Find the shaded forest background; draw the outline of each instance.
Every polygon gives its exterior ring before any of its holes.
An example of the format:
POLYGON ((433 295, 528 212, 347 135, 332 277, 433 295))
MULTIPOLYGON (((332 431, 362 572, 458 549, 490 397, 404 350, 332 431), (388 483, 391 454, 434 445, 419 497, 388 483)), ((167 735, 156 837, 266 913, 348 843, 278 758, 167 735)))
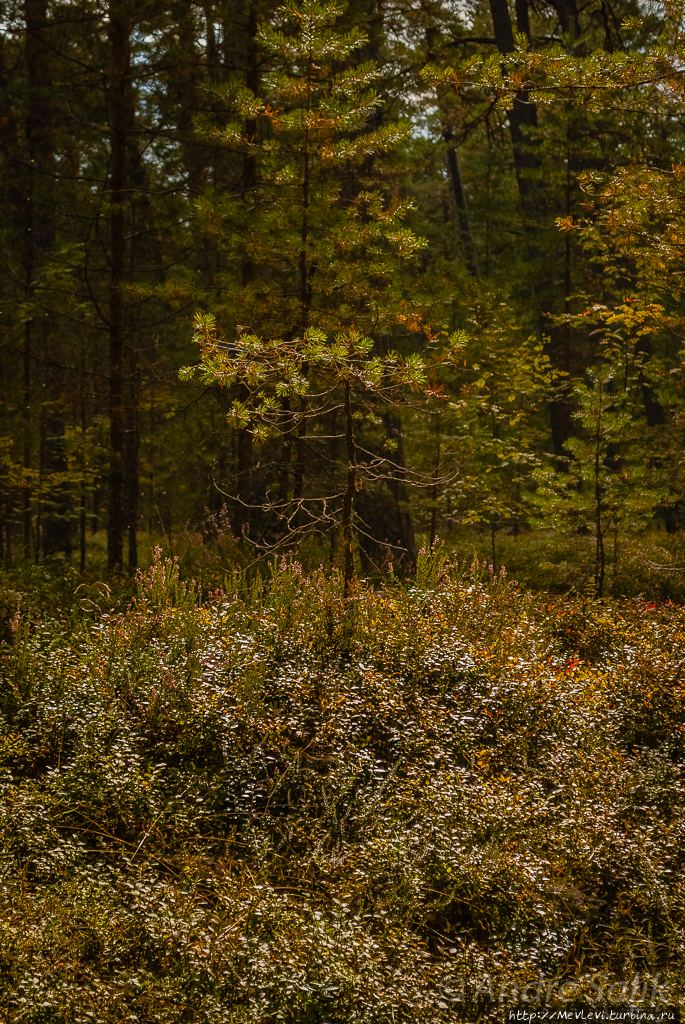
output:
POLYGON ((0 24, 0 554, 4 563, 66 561, 81 573, 133 572, 162 541, 202 574, 286 549, 314 564, 342 561, 349 534, 355 568, 366 576, 415 566, 418 548, 439 538, 549 586, 592 585, 625 593, 653 586, 677 597, 682 514, 683 138, 680 9, 618 0, 444 3, 353 2, 341 8, 316 4, 111 2, 107 3, 3 3, 0 24), (198 358, 191 319, 198 311, 217 320, 204 339, 204 374, 178 372, 198 358), (303 340, 319 331, 316 368, 303 340), (270 393, 255 366, 269 364, 270 393))

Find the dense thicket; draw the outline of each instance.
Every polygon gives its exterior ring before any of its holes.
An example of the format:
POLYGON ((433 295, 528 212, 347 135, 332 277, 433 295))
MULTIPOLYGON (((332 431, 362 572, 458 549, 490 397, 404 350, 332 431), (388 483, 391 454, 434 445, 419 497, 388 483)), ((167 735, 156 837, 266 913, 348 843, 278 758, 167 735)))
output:
POLYGON ((0 1008, 8 1023, 117 1024, 124 1020, 197 1024, 274 1021, 299 1024, 501 1020, 503 1007, 643 1007, 680 1004, 685 980, 685 801, 682 662, 683 608, 634 600, 608 604, 528 596, 485 565, 449 566, 439 553, 419 556, 415 584, 342 598, 340 576, 305 575, 297 561, 276 559, 264 581, 240 578, 202 604, 195 586, 180 584, 176 565, 157 556, 128 608, 114 607, 102 584, 80 592, 78 604, 38 623, 16 613, 0 657, 0 823, 0 1008))
POLYGON ((65 557, 81 570, 136 570, 140 535, 172 541, 182 529, 237 539, 234 556, 249 559, 280 546, 343 565, 346 577, 416 563, 417 536, 480 537, 496 565, 508 540, 542 527, 559 557, 567 536, 576 538, 595 586, 624 585, 620 559, 636 532, 650 525, 677 531, 682 501, 682 94, 680 8, 601 0, 472 4, 378 2, 281 7, 266 0, 209 4, 27 0, 3 5, 0 21, 0 310, 0 541, 4 563, 65 557), (178 368, 197 361, 190 320, 199 310, 205 374, 179 381, 178 368))

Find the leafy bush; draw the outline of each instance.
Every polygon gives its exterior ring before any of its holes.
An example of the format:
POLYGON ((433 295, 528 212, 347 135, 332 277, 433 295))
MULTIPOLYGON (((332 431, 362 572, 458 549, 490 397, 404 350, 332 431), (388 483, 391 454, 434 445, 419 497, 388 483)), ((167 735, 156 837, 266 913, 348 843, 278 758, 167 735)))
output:
POLYGON ((501 985, 514 997, 541 976, 581 980, 599 970, 607 983, 657 971, 674 988, 685 979, 682 939, 685 917, 683 740, 685 681, 679 652, 685 632, 683 609, 636 600, 602 604, 525 593, 485 566, 460 567, 425 551, 415 585, 363 590, 346 603, 338 576, 321 571, 306 575, 292 558, 275 562, 266 580, 233 577, 230 587, 204 603, 159 551, 130 606, 105 610, 95 591, 68 620, 13 619, 0 662, 0 808, 3 832, 0 901, 0 1008, 11 1022, 318 1022, 455 1021, 498 1016, 501 985), (493 1000, 481 983, 487 971, 495 988, 493 1000))
MULTIPOLYGON (((516 536, 503 530, 496 535, 496 566, 504 564, 521 584, 536 590, 548 590, 558 593, 587 592, 592 585, 595 571, 595 540, 591 534, 576 534, 570 537, 551 530, 534 530, 524 529, 516 536)), ((613 534, 605 540, 607 555, 605 593, 619 598, 646 595, 680 603, 685 602, 685 542, 682 534, 652 528, 631 533, 619 534, 615 544, 613 534)), ((482 531, 472 528, 453 532, 450 537, 450 546, 454 554, 469 560, 476 550, 480 557, 492 562, 491 538, 482 531)))

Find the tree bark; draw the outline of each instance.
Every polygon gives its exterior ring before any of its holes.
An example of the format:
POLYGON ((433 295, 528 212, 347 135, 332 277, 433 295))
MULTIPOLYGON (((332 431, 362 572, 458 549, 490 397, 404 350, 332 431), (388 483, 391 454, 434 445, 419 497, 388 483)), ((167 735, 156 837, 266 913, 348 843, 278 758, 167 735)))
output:
MULTIPOLYGON (((479 277, 467 203, 460 170, 455 137, 448 123, 446 114, 443 121, 443 139, 447 145, 446 156, 446 162, 456 207, 463 249, 468 271, 473 277, 479 277)), ((434 26, 426 31, 427 50, 426 59, 430 61, 435 60, 434 43, 438 33, 434 26)))
MULTIPOLYGON (((311 161, 309 147, 309 128, 306 127, 302 157, 302 211, 300 233, 301 246, 299 259, 300 279, 300 332, 303 338, 309 326, 310 310, 312 297, 310 279, 311 269, 308 264, 310 186, 311 161)), ((304 471, 306 451, 307 423, 307 398, 303 395, 300 400, 299 420, 297 432, 297 442, 294 472, 293 498, 296 505, 294 519, 295 529, 301 529, 304 519, 304 512, 302 504, 304 488, 304 471)), ((309 63, 307 113, 311 108, 313 60, 310 55, 309 63)), ((302 376, 306 379, 309 371, 308 363, 304 359, 301 369, 302 376)))
POLYGON ((108 40, 110 49, 110 65, 108 79, 111 152, 110 189, 110 294, 109 317, 109 428, 110 453, 109 476, 108 570, 112 573, 123 569, 123 540, 125 524, 124 495, 124 456, 125 434, 124 391, 124 311, 123 292, 126 258, 125 226, 127 131, 131 89, 130 76, 130 26, 121 13, 120 4, 115 2, 109 6, 108 40))
POLYGON ((177 50, 178 57, 170 76, 170 91, 176 107, 177 127, 183 151, 183 162, 187 175, 187 187, 192 194, 200 193, 207 180, 207 168, 206 153, 194 127, 193 118, 199 108, 198 85, 199 54, 197 44, 196 19, 194 5, 190 3, 184 3, 176 6, 177 14, 175 20, 178 37, 177 50))
MULTIPOLYGON (((237 449, 237 497, 234 520, 234 532, 239 538, 251 525, 251 510, 253 486, 253 442, 249 427, 238 428, 237 449)), ((253 202, 258 173, 256 147, 258 126, 255 118, 247 117, 245 121, 245 151, 243 157, 243 173, 242 188, 244 204, 253 202)), ((260 84, 259 62, 260 58, 257 42, 258 22, 256 0, 249 5, 247 28, 247 43, 245 84, 255 98, 259 94, 260 84)), ((242 259, 241 275, 243 289, 247 288, 255 278, 256 270, 253 260, 246 253, 242 259)), ((239 389, 239 399, 246 402, 250 394, 244 383, 239 389)))
MULTIPOLYGON (((514 162, 525 229, 529 238, 528 257, 532 264, 540 264, 541 256, 537 240, 539 212, 537 176, 540 168, 540 159, 534 139, 530 138, 531 131, 537 127, 537 106, 530 101, 527 90, 518 90, 509 113, 509 124, 514 156, 514 162)), ((570 341, 568 328, 549 323, 549 318, 555 307, 552 285, 546 268, 542 268, 542 279, 538 281, 539 313, 542 333, 550 336, 548 351, 553 368, 563 374, 570 372, 570 341)), ((549 403, 550 426, 555 454, 562 459, 567 454, 564 447, 572 431, 572 417, 568 401, 564 396, 549 403)), ((507 0, 489 0, 497 46, 502 56, 514 51, 514 37, 507 0)), ((526 0, 517 2, 517 29, 525 29, 528 13, 526 0)))
POLYGON ((350 388, 349 381, 345 381, 344 402, 346 429, 347 479, 343 503, 342 525, 344 552, 344 595, 346 599, 351 597, 353 593, 355 573, 353 547, 353 505, 356 486, 356 447, 354 437, 350 388))
POLYGON ((397 509, 402 544, 406 552, 411 568, 415 567, 417 555, 412 519, 409 510, 409 489, 407 485, 401 421, 399 416, 387 410, 384 416, 387 436, 396 442, 394 461, 396 467, 388 484, 397 509))
POLYGON ((447 127, 443 132, 443 137, 448 146, 446 153, 446 160, 456 206, 464 253, 469 274, 474 277, 479 277, 466 198, 460 171, 454 135, 447 127))
POLYGON ((140 435, 138 419, 138 371, 137 366, 138 352, 132 345, 126 344, 124 356, 124 436, 123 455, 124 501, 125 528, 128 539, 128 554, 127 565, 129 574, 133 574, 138 567, 137 529, 140 485, 139 480, 139 441, 140 435))
POLYGON ((550 0, 557 13, 562 31, 565 35, 569 35, 574 39, 578 34, 578 12, 576 0, 550 0))
POLYGON ((599 598, 603 598, 603 589, 605 570, 605 557, 601 519, 602 511, 602 492, 600 472, 601 466, 600 449, 602 417, 602 405, 603 391, 601 382, 597 384, 598 392, 598 403, 596 435, 594 473, 595 495, 596 545, 595 581, 599 598))
MULTIPOLYGON (((37 248, 40 244, 42 231, 38 230, 34 210, 36 199, 35 165, 37 159, 42 170, 46 159, 51 156, 49 103, 50 91, 50 53, 43 38, 47 27, 47 0, 25 0, 24 8, 26 60, 28 94, 25 127, 27 162, 25 194, 24 288, 26 302, 31 304, 39 254, 37 248)), ((34 343, 34 324, 32 316, 25 320, 23 344, 23 423, 24 431, 23 462, 26 478, 22 496, 22 509, 24 557, 28 559, 32 553, 33 527, 32 505, 33 497, 30 479, 33 456, 32 435, 34 431, 31 410, 33 385, 34 343)))
POLYGON ((531 38, 528 0, 516 0, 515 6, 516 10, 516 14, 517 32, 526 36, 530 44, 531 38))
POLYGON ((430 547, 432 550, 436 537, 437 509, 438 491, 437 482, 439 474, 441 459, 441 444, 440 421, 440 414, 436 418, 436 458, 434 471, 433 475, 434 481, 431 493, 431 512, 430 535, 430 547))
MULTIPOLYGON (((529 130, 537 127, 537 104, 530 102, 527 90, 520 90, 514 98, 512 106, 508 112, 510 133, 514 155, 514 162, 524 218, 528 220, 530 215, 536 213, 533 198, 537 190, 537 181, 534 173, 540 166, 539 156, 533 147, 535 141, 526 137, 529 130)), ((496 44, 500 53, 504 56, 515 50, 513 29, 507 0, 489 0, 496 44)))
MULTIPOLYGON (((32 432, 31 398, 32 318, 27 318, 24 327, 23 352, 23 427, 24 431, 23 462, 25 480, 22 495, 23 548, 24 558, 28 560, 31 556, 32 526, 32 489, 30 483, 32 456, 31 436, 32 432)), ((31 229, 31 195, 27 199, 27 236, 25 278, 25 291, 27 302, 32 299, 33 266, 32 250, 28 234, 31 229)))

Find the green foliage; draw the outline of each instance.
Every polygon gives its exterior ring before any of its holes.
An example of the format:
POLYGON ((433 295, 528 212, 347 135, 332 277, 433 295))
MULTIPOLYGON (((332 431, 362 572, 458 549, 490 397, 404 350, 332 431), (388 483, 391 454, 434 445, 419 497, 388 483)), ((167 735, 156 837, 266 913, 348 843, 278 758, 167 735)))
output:
POLYGON ((373 61, 354 64, 354 57, 369 39, 356 24, 348 32, 341 28, 348 14, 343 7, 309 1, 280 8, 261 24, 256 40, 264 56, 257 93, 248 91, 239 79, 217 88, 226 108, 228 122, 219 126, 205 119, 198 127, 228 145, 238 146, 255 167, 249 195, 229 198, 208 191, 199 204, 199 214, 213 226, 224 225, 218 245, 241 275, 223 278, 218 307, 225 319, 220 328, 231 340, 243 330, 238 348, 249 351, 251 336, 290 343, 295 351, 308 326, 332 337, 353 328, 361 335, 392 330, 421 319, 406 300, 397 281, 399 266, 426 246, 403 222, 414 203, 389 193, 388 184, 368 172, 374 157, 400 145, 409 135, 409 124, 372 124, 381 101, 374 89, 381 73, 373 61))
POLYGON ((685 922, 682 883, 685 694, 678 662, 685 622, 679 606, 532 596, 486 566, 449 563, 439 545, 420 554, 417 585, 359 590, 351 603, 342 599, 339 574, 305 573, 294 558, 275 560, 266 579, 238 575, 204 605, 159 553, 128 608, 96 611, 94 599, 72 623, 15 619, 0 661, 0 800, 2 827, 0 911, 0 1006, 9 1022, 113 1022, 134 1018, 167 1022, 305 1021, 414 1022, 496 1018, 502 984, 515 994, 542 974, 585 984, 592 971, 604 971, 606 983, 657 970, 674 993, 685 979, 680 934, 685 922), (491 972, 495 1001, 478 985, 485 971, 491 972))
POLYGON ((577 434, 566 442, 570 455, 564 473, 547 470, 538 474, 539 489, 536 495, 540 507, 558 528, 570 528, 579 533, 593 533, 595 538, 595 582, 602 597, 606 562, 605 538, 610 530, 616 534, 622 524, 628 522, 633 530, 651 517, 654 506, 668 499, 668 492, 663 486, 663 475, 655 464, 644 428, 635 411, 636 376, 634 369, 618 352, 613 363, 588 372, 589 381, 575 386, 577 434))
MULTIPOLYGON (((625 392, 604 449, 602 515, 621 552, 651 518, 678 529, 683 503, 682 319, 683 195, 681 7, 667 2, 640 11, 633 0, 604 4, 520 3, 515 10, 486 1, 383 7, 351 3, 129 4, 10 4, 0 30, 6 80, 0 102, 0 179, 3 360, 0 393, 0 556, 7 567, 21 559, 78 565, 81 573, 120 570, 123 533, 127 534, 129 576, 160 541, 209 575, 222 565, 297 547, 299 560, 329 561, 378 576, 391 559, 413 572, 419 535, 458 546, 487 540, 489 561, 500 565, 511 532, 558 529, 556 561, 566 563, 568 534, 591 523, 587 472, 592 398, 587 388, 613 346, 614 388, 625 392), (225 499, 233 540, 203 543, 225 499), (196 311, 202 366, 177 378, 178 367, 193 360, 191 318, 196 311), (577 472, 561 472, 571 455, 577 472), (627 472, 609 471, 620 457, 627 472)), ((541 569, 540 582, 560 585, 576 572, 573 565, 556 573, 541 569)))
MULTIPOLYGON (((329 339, 322 330, 308 328, 296 343, 264 339, 241 333, 235 354, 227 354, 221 340, 217 339, 215 320, 210 314, 197 314, 194 339, 203 349, 199 376, 203 382, 229 386, 239 381, 247 386, 250 395, 243 401, 233 400, 229 416, 237 426, 245 428, 250 424, 256 441, 264 441, 273 433, 292 428, 288 421, 284 423, 282 399, 291 397, 308 398, 306 417, 320 416, 329 411, 340 397, 334 392, 340 383, 347 384, 355 394, 370 394, 390 401, 402 387, 416 391, 426 384, 426 370, 423 359, 416 353, 403 358, 391 350, 384 359, 372 354, 375 342, 352 328, 329 339), (307 377, 302 374, 306 365, 307 377)), ((193 368, 187 368, 181 372, 188 378, 193 368)))
POLYGON ((524 340, 509 306, 484 291, 469 310, 470 335, 464 353, 464 372, 453 404, 447 443, 454 447, 460 470, 454 482, 445 487, 443 493, 450 501, 452 522, 459 525, 484 524, 494 532, 498 526, 527 521, 534 510, 535 471, 539 464, 540 431, 535 419, 540 406, 554 394, 553 375, 548 357, 533 337, 524 340))

